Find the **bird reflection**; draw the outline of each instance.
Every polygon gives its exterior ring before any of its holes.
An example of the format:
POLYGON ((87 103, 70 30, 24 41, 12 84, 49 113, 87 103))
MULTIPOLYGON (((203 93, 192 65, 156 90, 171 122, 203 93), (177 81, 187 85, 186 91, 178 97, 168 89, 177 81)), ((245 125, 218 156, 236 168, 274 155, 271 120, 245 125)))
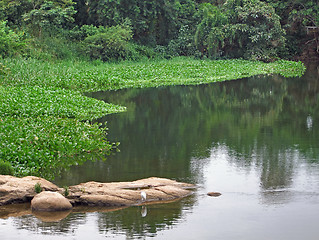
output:
POLYGON ((147 207, 146 206, 142 206, 141 212, 141 216, 144 217, 148 216, 147 215, 147 207))
POLYGON ((311 116, 308 116, 306 121, 307 129, 310 130, 311 129, 313 124, 313 120, 311 116))

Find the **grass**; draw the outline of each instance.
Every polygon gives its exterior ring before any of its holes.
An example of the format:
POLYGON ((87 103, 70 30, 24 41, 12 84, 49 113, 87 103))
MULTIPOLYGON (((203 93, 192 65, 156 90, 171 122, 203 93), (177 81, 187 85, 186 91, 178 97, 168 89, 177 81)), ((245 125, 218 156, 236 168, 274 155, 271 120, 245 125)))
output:
POLYGON ((5 163, 9 163, 13 166, 14 174, 19 176, 36 175, 52 179, 59 169, 66 169, 70 166, 82 163, 86 159, 79 157, 83 153, 109 153, 114 146, 106 140, 106 129, 87 121, 98 118, 110 113, 125 111, 126 108, 83 96, 84 92, 107 90, 115 90, 125 88, 136 88, 155 87, 167 85, 190 85, 237 79, 262 74, 280 74, 287 77, 294 76, 301 76, 305 69, 302 63, 283 61, 271 63, 266 63, 241 60, 204 61, 187 58, 179 58, 171 60, 161 60, 149 62, 129 62, 111 63, 72 61, 48 62, 39 60, 15 58, 17 59, 0 59, 1 72, 0 80, 0 158, 5 163), (70 156, 79 156, 71 158, 70 156))

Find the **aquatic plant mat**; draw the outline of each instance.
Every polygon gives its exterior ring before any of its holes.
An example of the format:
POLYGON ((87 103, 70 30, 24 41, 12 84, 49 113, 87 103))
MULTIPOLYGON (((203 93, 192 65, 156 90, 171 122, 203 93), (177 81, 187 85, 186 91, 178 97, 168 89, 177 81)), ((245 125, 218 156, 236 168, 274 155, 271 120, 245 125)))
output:
POLYGON ((243 78, 263 74, 280 74, 286 77, 301 76, 305 70, 304 66, 301 62, 281 61, 269 63, 241 60, 222 60, 218 61, 204 60, 196 60, 189 58, 181 58, 143 62, 126 62, 112 63, 72 61, 49 62, 32 59, 0 59, 0 63, 5 70, 0 73, 0 172, 1 164, 10 163, 13 168, 12 172, 17 176, 35 175, 51 179, 63 169, 82 163, 88 159, 102 159, 114 149, 117 144, 108 142, 106 137, 107 129, 91 121, 107 114, 125 111, 125 107, 115 105, 87 97, 82 93, 105 90, 115 90, 125 88, 136 88, 155 87, 169 85, 194 85, 243 78))

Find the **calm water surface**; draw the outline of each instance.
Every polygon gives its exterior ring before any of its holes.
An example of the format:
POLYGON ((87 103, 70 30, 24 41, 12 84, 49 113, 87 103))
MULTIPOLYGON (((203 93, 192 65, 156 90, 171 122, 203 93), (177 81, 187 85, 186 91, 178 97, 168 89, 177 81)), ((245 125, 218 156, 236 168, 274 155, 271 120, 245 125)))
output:
POLYGON ((129 181, 151 176, 165 177, 196 184, 200 187, 192 196, 173 203, 139 207, 132 207, 114 211, 107 209, 77 209, 60 221, 46 222, 45 218, 28 213, 29 206, 21 205, 19 211, 21 216, 11 215, 5 218, 7 212, 18 212, 9 208, 0 208, 0 239, 149 239, 278 239, 282 240, 305 239, 318 239, 319 205, 319 78, 317 66, 310 66, 303 78, 285 79, 277 76, 252 78, 207 85, 154 88, 139 90, 135 89, 89 94, 93 97, 129 107, 127 112, 108 116, 99 121, 106 122, 109 129, 109 141, 121 141, 120 152, 101 160, 89 161, 83 165, 74 167, 56 178, 55 182, 60 186, 76 184, 87 181, 129 181), (215 199, 205 194, 210 191, 217 191, 223 194, 215 199))

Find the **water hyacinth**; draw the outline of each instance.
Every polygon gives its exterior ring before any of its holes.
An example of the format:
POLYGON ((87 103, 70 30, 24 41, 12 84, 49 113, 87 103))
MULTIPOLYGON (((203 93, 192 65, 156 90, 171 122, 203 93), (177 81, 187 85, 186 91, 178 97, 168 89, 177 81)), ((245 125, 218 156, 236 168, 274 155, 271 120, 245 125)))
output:
POLYGON ((43 61, 31 59, 3 59, 3 64, 10 68, 10 72, 6 77, 2 79, 2 84, 6 86, 35 86, 47 88, 59 88, 87 92, 137 87, 154 87, 166 85, 192 85, 236 79, 246 77, 263 74, 279 74, 286 77, 295 76, 300 76, 304 73, 305 69, 304 65, 300 62, 295 62, 282 60, 271 63, 243 60, 238 59, 232 60, 220 60, 216 61, 208 60, 198 60, 180 57, 172 60, 160 60, 144 62, 127 62, 96 64, 89 62, 76 62, 66 61, 55 63, 48 63, 43 61))

